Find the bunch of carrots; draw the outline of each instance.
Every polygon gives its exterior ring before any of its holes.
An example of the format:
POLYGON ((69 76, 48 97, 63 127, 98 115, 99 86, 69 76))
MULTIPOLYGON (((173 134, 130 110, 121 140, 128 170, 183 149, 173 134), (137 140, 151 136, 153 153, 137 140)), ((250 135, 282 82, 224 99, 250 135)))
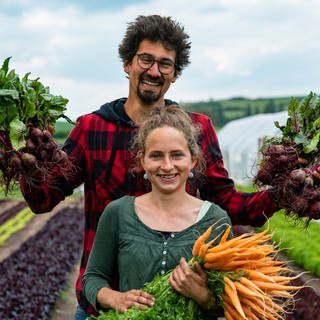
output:
MULTIPOLYGON (((191 267, 197 261, 203 266, 203 270, 207 273, 207 283, 218 308, 223 307, 226 320, 247 320, 268 319, 273 320, 284 319, 287 309, 293 302, 294 293, 304 286, 291 286, 289 282, 301 275, 290 276, 290 269, 282 262, 276 259, 277 250, 269 241, 271 237, 266 230, 260 233, 246 233, 234 238, 230 237, 231 226, 227 227, 223 233, 209 241, 210 234, 214 225, 212 225, 195 241, 192 252, 193 257, 188 262, 191 267)), ((153 280, 145 285, 142 289, 154 296, 156 300, 154 306, 142 310, 134 307, 130 308, 127 312, 121 313, 112 309, 100 312, 98 317, 90 316, 91 320, 129 320, 133 319, 146 320, 162 319, 171 320, 181 319, 186 320, 198 320, 203 319, 202 311, 196 302, 181 295, 171 288, 169 283, 170 271, 164 275, 156 275, 153 280)))
POLYGON ((293 303, 293 295, 304 286, 290 286, 290 281, 301 275, 290 276, 290 269, 282 262, 276 259, 277 249, 269 242, 271 235, 265 230, 259 233, 245 233, 237 237, 227 240, 231 227, 227 228, 218 245, 210 246, 216 239, 206 242, 211 232, 212 226, 196 240, 193 249, 193 255, 208 271, 208 277, 210 281, 211 272, 219 272, 224 288, 224 292, 218 297, 218 301, 223 305, 225 316, 227 320, 283 319, 286 312, 286 307, 293 303))

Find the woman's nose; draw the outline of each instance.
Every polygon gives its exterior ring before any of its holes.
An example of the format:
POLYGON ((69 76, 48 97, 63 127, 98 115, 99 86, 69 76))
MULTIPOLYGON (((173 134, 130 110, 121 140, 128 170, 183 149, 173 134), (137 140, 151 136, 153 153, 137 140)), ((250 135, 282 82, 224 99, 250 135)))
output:
POLYGON ((169 170, 173 168, 173 165, 171 159, 168 157, 164 157, 161 165, 162 169, 167 170, 169 170))

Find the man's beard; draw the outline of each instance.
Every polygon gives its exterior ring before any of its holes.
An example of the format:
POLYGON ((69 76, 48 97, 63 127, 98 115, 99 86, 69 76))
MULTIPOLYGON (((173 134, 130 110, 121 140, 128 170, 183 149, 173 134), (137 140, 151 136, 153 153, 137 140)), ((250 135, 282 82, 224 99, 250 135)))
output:
POLYGON ((157 93, 151 92, 141 92, 138 88, 138 93, 137 91, 138 96, 141 100, 143 102, 146 104, 153 104, 153 103, 158 101, 159 100, 161 96, 161 92, 157 93))
MULTIPOLYGON (((161 91, 158 93, 157 93, 150 91, 141 91, 138 86, 137 94, 141 101, 146 104, 150 104, 150 105, 156 102, 160 99, 162 95, 161 91)), ((153 81, 158 80, 162 86, 163 83, 163 79, 159 78, 153 78, 146 76, 146 80, 147 80, 153 81)), ((142 78, 146 75, 144 74, 140 77, 142 78)))

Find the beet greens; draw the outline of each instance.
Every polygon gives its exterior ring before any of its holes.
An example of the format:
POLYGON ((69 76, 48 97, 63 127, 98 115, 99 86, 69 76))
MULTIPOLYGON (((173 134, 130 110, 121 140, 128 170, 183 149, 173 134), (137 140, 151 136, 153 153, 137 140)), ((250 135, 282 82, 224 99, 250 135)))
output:
POLYGON ((58 118, 63 118, 72 123, 72 121, 64 114, 68 100, 61 96, 51 95, 49 87, 45 87, 39 80, 39 78, 33 80, 29 79, 30 73, 25 74, 23 78, 19 77, 14 70, 9 69, 10 57, 5 59, 0 70, 0 184, 4 189, 6 194, 14 182, 17 181, 20 173, 26 173, 31 176, 37 171, 41 171, 44 177, 51 170, 53 165, 59 165, 63 171, 70 168, 71 164, 64 153, 59 149, 52 136, 55 123, 58 118))
POLYGON ((274 123, 280 130, 282 134, 278 137, 274 137, 266 139, 261 149, 262 158, 259 164, 259 169, 254 180, 255 184, 260 188, 267 189, 275 203, 289 215, 299 218, 306 217, 308 222, 312 219, 320 219, 320 157, 319 153, 320 143, 320 98, 312 92, 300 102, 296 98, 292 98, 288 107, 288 117, 285 125, 280 125, 278 121, 274 123))

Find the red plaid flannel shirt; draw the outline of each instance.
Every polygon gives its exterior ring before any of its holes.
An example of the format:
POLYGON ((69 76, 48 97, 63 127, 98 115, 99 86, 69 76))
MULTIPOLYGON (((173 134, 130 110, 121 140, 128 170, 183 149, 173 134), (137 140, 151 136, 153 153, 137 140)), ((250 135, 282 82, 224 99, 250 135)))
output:
MULTIPOLYGON (((82 256, 79 276, 76 285, 77 298, 80 305, 88 314, 96 314, 94 309, 85 298, 82 292, 82 278, 93 242, 99 218, 108 203, 124 195, 139 195, 150 191, 150 186, 143 178, 143 172, 134 172, 132 153, 130 149, 130 141, 135 130, 134 126, 129 123, 124 126, 124 121, 119 120, 114 122, 108 121, 99 115, 93 113, 79 117, 65 144, 64 149, 74 160, 79 169, 77 173, 70 176, 67 181, 64 177, 60 177, 58 171, 52 173, 52 180, 49 186, 48 180, 40 182, 37 188, 30 188, 21 180, 21 189, 31 209, 37 213, 50 211, 53 207, 72 193, 73 189, 84 183, 85 211, 85 225, 82 256)), ((265 222, 266 217, 272 215, 277 209, 266 192, 250 193, 236 192, 233 181, 228 177, 228 173, 224 167, 216 132, 210 119, 206 116, 196 113, 189 113, 194 122, 201 125, 202 129, 200 144, 206 159, 206 179, 202 185, 188 185, 188 191, 194 195, 198 194, 202 198, 218 204, 228 212, 233 224, 250 225, 254 226, 261 225, 265 222)), ((123 103, 125 99, 120 99, 110 103, 108 107, 112 109, 115 104, 123 103)))

